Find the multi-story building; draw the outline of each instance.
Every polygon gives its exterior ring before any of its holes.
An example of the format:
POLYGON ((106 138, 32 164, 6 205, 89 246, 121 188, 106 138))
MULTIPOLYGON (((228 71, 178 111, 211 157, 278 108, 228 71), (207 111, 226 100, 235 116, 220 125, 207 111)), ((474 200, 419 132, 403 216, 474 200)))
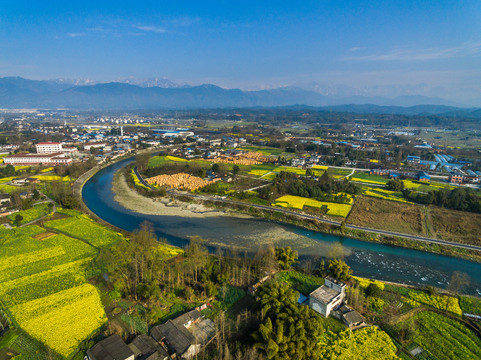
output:
POLYGON ((36 144, 36 150, 38 154, 45 154, 58 153, 63 151, 62 146, 62 144, 58 142, 44 142, 36 144))
POLYGON ((55 153, 45 154, 27 154, 27 153, 8 156, 4 158, 4 163, 14 165, 54 165, 52 166, 61 165, 68 165, 72 163, 72 159, 67 157, 63 156, 64 154, 60 152, 55 153))

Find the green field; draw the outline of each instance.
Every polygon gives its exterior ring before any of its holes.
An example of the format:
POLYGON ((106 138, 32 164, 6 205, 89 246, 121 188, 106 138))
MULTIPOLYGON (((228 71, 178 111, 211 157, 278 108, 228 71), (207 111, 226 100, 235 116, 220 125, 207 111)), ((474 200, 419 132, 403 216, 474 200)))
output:
POLYGON ((42 203, 40 204, 34 205, 31 209, 19 211, 19 212, 11 214, 7 216, 11 223, 13 223, 17 215, 19 215, 23 217, 23 219, 20 223, 20 225, 25 224, 40 218, 49 214, 50 211, 48 205, 50 203, 42 203))
POLYGON ((60 231, 72 236, 83 239, 94 246, 102 246, 111 244, 123 239, 122 235, 93 221, 86 215, 80 215, 80 216, 54 220, 49 221, 45 223, 45 227, 60 231))
MULTIPOLYGON (((413 338, 414 342, 439 360, 466 359, 481 359, 481 341, 474 332, 467 327, 461 322, 433 312, 425 311, 417 314, 403 323, 409 326, 413 326, 413 338)), ((404 324, 398 324, 399 329, 404 324)))

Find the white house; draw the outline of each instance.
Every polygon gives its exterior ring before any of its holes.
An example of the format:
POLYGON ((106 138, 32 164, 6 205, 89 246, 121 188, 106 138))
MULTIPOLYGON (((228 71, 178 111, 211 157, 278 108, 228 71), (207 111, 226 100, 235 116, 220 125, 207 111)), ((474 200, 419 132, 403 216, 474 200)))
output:
POLYGON ((309 294, 309 307, 327 318, 330 315, 331 311, 335 309, 341 305, 345 297, 345 284, 331 277, 327 277, 324 284, 309 294))

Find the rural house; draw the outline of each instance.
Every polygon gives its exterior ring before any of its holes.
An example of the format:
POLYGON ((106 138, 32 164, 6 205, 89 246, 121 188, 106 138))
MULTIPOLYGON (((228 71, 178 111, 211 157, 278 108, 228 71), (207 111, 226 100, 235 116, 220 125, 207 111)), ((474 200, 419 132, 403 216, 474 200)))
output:
POLYGON ((309 307, 327 318, 330 315, 331 311, 335 309, 341 305, 344 299, 345 295, 345 284, 331 277, 327 277, 324 284, 309 294, 309 307))
POLYGON ((168 320, 166 323, 153 327, 151 331, 151 336, 157 341, 168 349, 172 358, 190 359, 196 355, 200 351, 202 347, 208 344, 215 336, 215 326, 212 320, 208 319, 204 319, 198 310, 193 310, 172 320, 168 320))
POLYGON ((119 335, 114 334, 96 344, 86 352, 89 360, 134 360, 135 356, 134 352, 126 345, 119 335))

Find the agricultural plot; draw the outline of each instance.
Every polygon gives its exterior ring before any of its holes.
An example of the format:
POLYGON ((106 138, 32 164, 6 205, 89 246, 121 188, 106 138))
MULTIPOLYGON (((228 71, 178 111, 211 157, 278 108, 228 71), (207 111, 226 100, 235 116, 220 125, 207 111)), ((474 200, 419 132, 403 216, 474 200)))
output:
POLYGON ((55 235, 40 239, 32 238, 46 232, 36 225, 12 230, 2 230, 0 236, 4 239, 0 251, 0 299, 14 324, 26 331, 29 335, 45 344, 62 356, 67 357, 72 355, 82 340, 86 338, 100 327, 107 320, 97 291, 94 286, 86 283, 84 268, 97 253, 96 249, 85 243, 62 234, 55 235))
POLYGON ((424 224, 424 217, 422 207, 419 206, 370 197, 362 196, 357 198, 347 219, 347 223, 356 225, 411 234, 418 234, 425 235, 424 224))
POLYGON ((392 360, 399 359, 396 355, 396 348, 388 334, 381 330, 375 326, 370 326, 351 332, 346 330, 337 334, 327 334, 325 344, 323 351, 322 358, 329 359, 343 360, 352 359, 377 359, 392 360))
POLYGON ((444 240, 476 245, 481 245, 481 214, 460 211, 433 206, 429 206, 428 209, 431 220, 433 233, 439 238, 444 240))
POLYGON ((319 201, 314 199, 290 195, 286 195, 277 199, 271 206, 278 206, 288 208, 295 208, 301 210, 306 206, 317 208, 321 208, 323 205, 328 207, 327 215, 339 216, 346 217, 351 209, 351 204, 343 204, 319 201))
POLYGON ((15 176, 10 177, 0 178, 0 184, 6 183, 12 181, 12 180, 18 178, 15 176))
POLYGON ((359 182, 377 184, 385 184, 390 180, 380 175, 372 175, 368 173, 364 172, 355 172, 353 176, 349 178, 350 180, 359 182))
POLYGON ((404 199, 401 192, 396 192, 388 190, 381 188, 364 188, 363 190, 363 194, 367 196, 384 199, 387 200, 401 202, 410 204, 414 204, 404 199))
POLYGON ((60 177, 62 176, 52 175, 36 175, 31 177, 34 178, 41 180, 39 181, 63 181, 67 182, 71 181, 71 178, 68 176, 60 177))
POLYGON ((415 328, 413 339, 421 348, 440 360, 463 359, 477 359, 481 358, 481 341, 476 334, 459 321, 429 311, 425 311, 417 314, 404 322, 414 324, 415 328))
POLYGON ((17 215, 21 215, 23 218, 19 225, 22 225, 30 222, 40 218, 49 214, 50 210, 48 206, 48 203, 43 203, 33 206, 31 209, 19 211, 19 212, 11 214, 7 216, 11 223, 13 223, 14 222, 17 215))
POLYGON ((459 299, 459 303, 463 313, 471 314, 481 316, 481 299, 477 298, 464 296, 460 296, 459 299))
POLYGON ((84 240, 94 246, 99 246, 110 245, 124 238, 122 235, 110 229, 98 224, 92 220, 86 215, 80 215, 80 216, 49 221, 45 223, 45 227, 57 230, 67 234, 84 240))
POLYGON ((408 298, 418 303, 430 306, 443 311, 451 312, 458 315, 462 315, 462 311, 457 298, 444 295, 430 295, 426 293, 418 291, 408 291, 408 298))

